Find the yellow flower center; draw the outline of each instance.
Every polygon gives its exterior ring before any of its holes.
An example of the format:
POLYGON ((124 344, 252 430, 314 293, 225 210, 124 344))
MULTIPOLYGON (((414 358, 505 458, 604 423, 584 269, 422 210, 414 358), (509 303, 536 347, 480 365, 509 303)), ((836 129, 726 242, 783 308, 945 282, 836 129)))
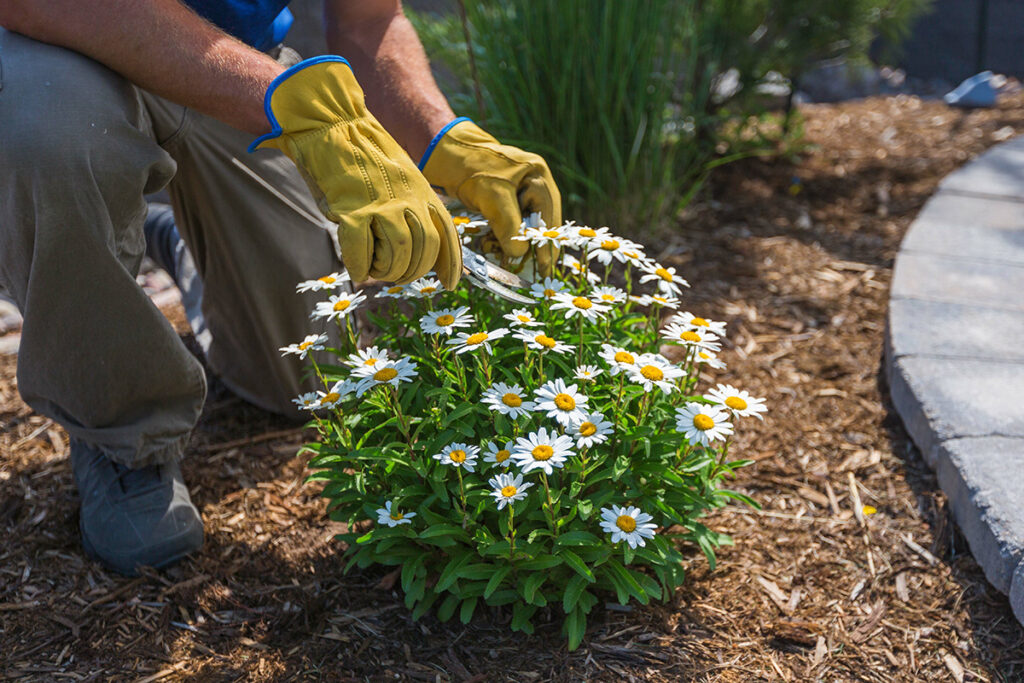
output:
POLYGON ((596 231, 590 228, 584 228, 579 229, 578 234, 579 236, 584 237, 591 238, 596 237, 596 231))
POLYGON ((616 250, 620 247, 620 243, 616 240, 612 239, 613 240, 606 240, 602 241, 600 247, 605 250, 612 251, 616 250))
POLYGON ((323 397, 322 402, 325 403, 333 403, 340 399, 340 394, 336 392, 329 392, 323 397))
POLYGON ((620 515, 616 521, 616 526, 623 531, 627 533, 633 532, 636 528, 636 520, 632 517, 628 515, 620 515))
POLYGON ((470 219, 465 216, 453 216, 452 221, 454 225, 463 225, 469 223, 470 219))
POLYGON ((449 314, 445 314, 438 317, 435 322, 439 326, 444 326, 451 325, 455 320, 454 316, 449 314))
POLYGON ((436 287, 430 286, 425 286, 420 289, 420 292, 423 293, 427 294, 428 293, 432 293, 436 291, 436 287))
POLYGON ((398 521, 403 519, 404 518, 404 514, 400 512, 395 511, 390 514, 390 518, 395 521, 398 521))
POLYGON ((338 300, 333 306, 333 310, 337 312, 343 311, 347 309, 350 305, 350 300, 338 300))
POLYGON ((304 341, 298 345, 299 350, 305 350, 312 346, 314 342, 310 341, 304 341))
POLYGON ((502 488, 501 491, 502 496, 508 498, 513 496, 517 493, 517 489, 514 485, 509 485, 502 488))
POLYGON ((546 298, 550 298, 554 296, 556 294, 555 290, 548 288, 544 289, 543 293, 546 298))
POLYGON ((735 410, 744 410, 748 407, 748 403, 743 399, 737 396, 731 396, 725 399, 725 405, 735 410))
POLYGON ((326 284, 333 284, 337 279, 332 276, 325 276, 317 279, 318 281, 326 284))
POLYGON ((501 449, 495 453, 495 463, 501 463, 507 460, 510 456, 510 451, 506 449, 501 449))
POLYGON ((693 342, 697 342, 701 341, 700 335, 692 331, 687 331, 681 332, 680 339, 684 341, 693 342))
POLYGON ((556 407, 564 411, 569 411, 575 409, 576 405, 576 402, 572 396, 564 393, 559 393, 554 397, 553 401, 556 407))
POLYGON ((710 355, 704 352, 698 352, 698 356, 703 360, 707 360, 710 359, 710 355))
POLYGON ((712 429, 715 425, 714 421, 711 417, 704 414, 698 414, 693 417, 693 424, 698 430, 705 431, 712 429))
POLYGON ((388 367, 377 371, 373 376, 374 380, 381 382, 386 382, 394 379, 398 374, 398 370, 388 367))
POLYGON ((460 449, 450 451, 449 457, 452 462, 459 463, 463 463, 467 460, 467 455, 465 451, 460 449))
POLYGON ((465 340, 468 345, 477 345, 483 343, 488 337, 487 333, 483 332, 479 332, 471 335, 465 340))
POLYGON ((572 304, 577 308, 584 310, 590 309, 593 305, 591 301, 584 297, 574 297, 572 300, 572 304))
POLYGON ((547 461, 553 456, 554 452, 553 448, 548 445, 537 445, 531 452, 531 453, 535 460, 542 461, 547 461))
POLYGON ((709 325, 707 320, 699 317, 695 317, 690 320, 691 325, 708 327, 709 325))
POLYGON ((617 362, 627 364, 635 364, 635 359, 633 355, 627 352, 623 351, 617 351, 614 356, 614 360, 617 362))
POLYGON ((561 234, 556 230, 546 230, 542 232, 542 236, 549 238, 558 238, 561 234))
POLYGON ((372 358, 367 358, 364 362, 364 366, 372 367, 375 366, 379 359, 375 357, 370 357, 372 358))
POLYGON ((535 337, 535 341, 540 345, 546 348, 550 349, 556 347, 556 340, 546 335, 542 334, 535 337))
POLYGON ((592 435, 596 433, 597 429, 596 425, 588 421, 586 421, 579 425, 579 433, 583 436, 587 437, 592 435))
POLYGON ((632 259, 638 259, 640 255, 636 252, 632 251, 624 251, 623 254, 632 259))
POLYGON ((464 229, 464 233, 470 235, 477 235, 480 231, 480 226, 468 226, 464 229))
POLYGON ((387 289, 388 294, 396 294, 400 293, 404 290, 404 286, 392 286, 387 289))
POLYGON ((614 295, 605 293, 605 294, 600 295, 600 298, 604 301, 614 302, 615 301, 615 297, 614 295))
POLYGON ((516 316, 519 321, 523 323, 525 323, 532 322, 532 318, 530 316, 526 315, 521 315, 521 314, 516 316))
POLYGON ((664 372, 659 368, 653 365, 645 365, 640 371, 642 376, 647 379, 653 381, 660 381, 664 379, 664 372))
POLYGON ((664 297, 656 295, 652 295, 652 300, 656 301, 663 304, 667 303, 668 300, 664 297))
POLYGON ((522 403, 521 397, 513 393, 505 393, 502 397, 502 402, 506 405, 513 408, 520 407, 522 403))
POLYGON ((654 273, 664 280, 670 282, 674 279, 672 275, 669 271, 662 267, 658 267, 660 268, 655 269, 654 273))

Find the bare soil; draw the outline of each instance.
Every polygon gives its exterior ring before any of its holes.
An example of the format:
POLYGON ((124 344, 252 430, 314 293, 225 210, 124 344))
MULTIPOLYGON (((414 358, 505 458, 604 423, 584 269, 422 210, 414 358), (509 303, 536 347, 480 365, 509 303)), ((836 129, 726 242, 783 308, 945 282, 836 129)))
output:
MULTIPOLYGON (((296 452, 304 432, 223 395, 212 398, 189 448, 185 474, 206 521, 207 543, 200 555, 171 570, 126 580, 85 559, 78 544, 76 495, 67 462, 67 438, 61 429, 25 406, 17 396, 14 357, 0 358, 0 679, 35 681, 286 681, 290 680, 559 681, 1024 681, 1024 634, 1003 597, 988 584, 949 515, 945 499, 890 406, 881 363, 891 266, 902 235, 943 176, 995 143, 1024 130, 1024 97, 1016 95, 996 109, 965 112, 906 96, 802 107, 808 146, 798 154, 726 166, 671 232, 637 238, 663 247, 661 261, 680 267, 694 287, 685 302, 690 311, 729 322, 728 369, 712 377, 769 398, 770 413, 764 423, 744 423, 734 450, 758 461, 743 472, 737 487, 765 504, 762 512, 734 506, 713 514, 710 525, 735 537, 713 572, 697 549, 688 549, 688 581, 669 605, 595 610, 585 645, 568 654, 554 618, 530 637, 509 633, 506 612, 478 615, 470 625, 411 620, 391 575, 382 570, 343 574, 331 524, 296 452)), ((180 310, 167 312, 181 325, 180 310)))

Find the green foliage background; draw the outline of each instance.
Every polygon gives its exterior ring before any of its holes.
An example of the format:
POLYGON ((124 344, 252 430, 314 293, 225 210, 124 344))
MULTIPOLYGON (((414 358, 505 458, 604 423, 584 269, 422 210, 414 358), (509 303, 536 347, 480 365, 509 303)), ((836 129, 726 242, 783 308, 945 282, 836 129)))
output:
POLYGON ((476 72, 475 80, 459 13, 440 16, 411 14, 431 58, 442 67, 441 81, 460 115, 471 116, 503 140, 545 155, 562 189, 567 215, 638 230, 676 214, 690 199, 714 167, 742 156, 772 152, 788 128, 766 111, 773 103, 756 88, 771 72, 795 81, 817 61, 843 56, 854 61, 865 60, 877 36, 892 47, 905 37, 913 20, 928 8, 932 0, 647 0, 638 3, 612 0, 531 0, 527 2, 464 1, 476 72), (726 73, 736 77, 739 89, 717 88, 726 73))

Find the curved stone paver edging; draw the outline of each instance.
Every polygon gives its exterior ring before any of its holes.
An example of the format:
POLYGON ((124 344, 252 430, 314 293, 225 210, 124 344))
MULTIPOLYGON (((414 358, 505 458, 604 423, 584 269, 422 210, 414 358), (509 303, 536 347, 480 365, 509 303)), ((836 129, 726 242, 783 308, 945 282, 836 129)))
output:
POLYGON ((1007 595, 1017 619, 1024 623, 1024 334, 1024 136, 993 148, 966 166, 946 177, 910 228, 901 245, 894 268, 886 338, 886 367, 893 404, 927 462, 933 467, 972 552, 992 584, 1007 595))

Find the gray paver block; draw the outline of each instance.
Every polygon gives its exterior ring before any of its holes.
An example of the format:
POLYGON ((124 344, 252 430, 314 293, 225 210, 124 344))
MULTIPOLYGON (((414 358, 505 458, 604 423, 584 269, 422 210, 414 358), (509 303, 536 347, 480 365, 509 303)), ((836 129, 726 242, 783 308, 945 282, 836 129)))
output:
POLYGON ((992 361, 924 356, 905 356, 898 358, 890 358, 888 362, 892 400, 912 437, 929 464, 935 468, 939 445, 948 439, 997 435, 1024 438, 1024 412, 1020 408, 1020 392, 1024 384, 1024 362, 992 361))
POLYGON ((946 177, 940 185, 940 189, 946 191, 954 191, 1024 198, 1024 137, 1020 137, 993 148, 972 162, 946 177))
POLYGON ((914 299, 892 298, 889 309, 889 345, 893 358, 911 355, 925 355, 1024 361, 1024 312, 962 304, 914 299))
POLYGON ((1018 621, 1024 624, 1024 561, 1018 564, 1013 576, 1009 592, 1009 598, 1012 610, 1018 621))
POLYGON ((923 252, 1024 265, 1024 201, 973 197, 942 192, 932 197, 915 220, 901 246, 901 251, 923 252))
POLYGON ((898 255, 895 266, 891 294, 892 298, 912 298, 936 301, 944 301, 1012 310, 1024 311, 1024 265, 1016 265, 977 261, 954 256, 905 251, 898 255))
POLYGON ((1009 593, 1014 575, 1024 555, 1024 506, 1016 503, 1024 491, 1024 439, 997 437, 981 437, 945 441, 938 450, 935 468, 940 485, 947 496, 954 516, 969 543, 972 552, 992 584, 1004 593, 1009 593))

